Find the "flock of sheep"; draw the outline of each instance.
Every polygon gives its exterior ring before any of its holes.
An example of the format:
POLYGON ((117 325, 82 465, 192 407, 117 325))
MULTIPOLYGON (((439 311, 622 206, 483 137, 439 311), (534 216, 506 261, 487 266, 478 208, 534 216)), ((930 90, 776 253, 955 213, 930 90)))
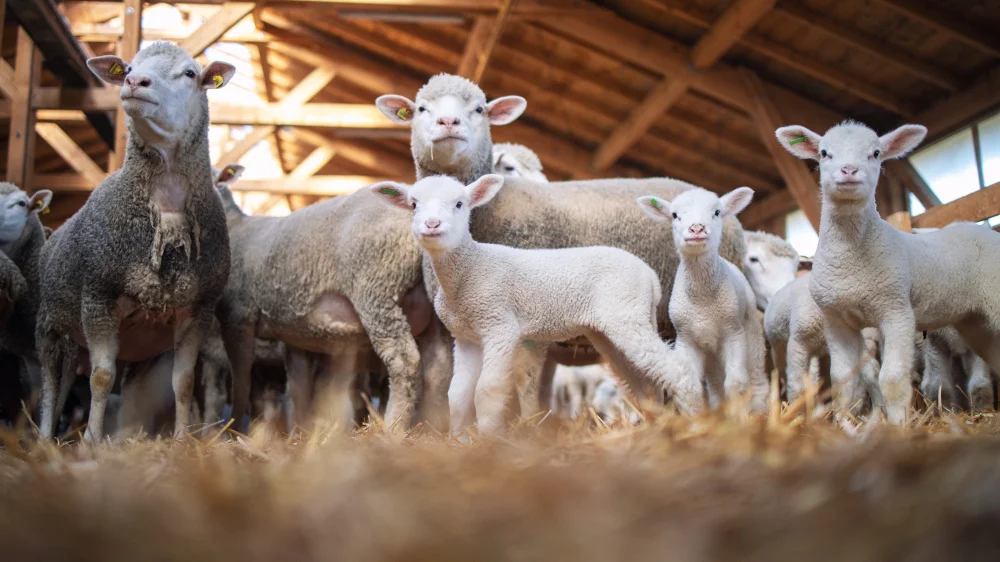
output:
POLYGON ((130 135, 124 165, 96 188, 82 209, 47 238, 37 217, 52 196, 41 190, 30 197, 11 184, 0 184, 0 306, 5 366, 1 408, 12 419, 22 409, 37 419, 42 437, 53 437, 78 375, 90 376, 89 441, 138 430, 155 433, 172 426, 175 435, 227 419, 242 431, 250 414, 287 430, 307 426, 324 406, 342 424, 352 424, 369 394, 391 429, 407 429, 419 418, 458 434, 474 423, 481 434, 502 434, 513 412, 532 417, 544 405, 573 418, 591 408, 607 422, 639 422, 639 413, 625 403, 627 394, 671 401, 685 415, 736 400, 754 414, 769 409, 765 334, 791 403, 820 383, 820 365, 826 356, 838 411, 884 413, 890 423, 906 423, 912 404, 913 374, 922 370, 921 392, 956 406, 967 389, 973 408, 994 407, 993 372, 1000 371, 1000 233, 966 222, 917 235, 900 232, 878 217, 874 197, 882 160, 904 156, 924 140, 925 128, 909 124, 880 137, 862 124, 845 122, 821 136, 800 126, 780 128, 776 139, 793 155, 819 162, 823 217, 813 272, 796 278, 799 257, 789 244, 772 235, 743 231, 735 217, 754 197, 745 186, 721 196, 673 178, 612 179, 547 183, 537 156, 521 145, 492 145, 490 126, 511 123, 527 108, 525 99, 512 95, 488 101, 480 88, 466 79, 444 74, 433 77, 412 99, 383 95, 375 103, 390 120, 410 127, 416 183, 386 182, 279 217, 247 216, 237 207, 229 188, 243 170, 236 164, 216 171, 209 162, 207 89, 224 87, 236 70, 222 61, 202 68, 178 46, 159 41, 142 49, 131 63, 109 55, 87 61, 96 76, 120 89, 130 135), (956 392, 953 360, 960 359, 968 385, 956 392))

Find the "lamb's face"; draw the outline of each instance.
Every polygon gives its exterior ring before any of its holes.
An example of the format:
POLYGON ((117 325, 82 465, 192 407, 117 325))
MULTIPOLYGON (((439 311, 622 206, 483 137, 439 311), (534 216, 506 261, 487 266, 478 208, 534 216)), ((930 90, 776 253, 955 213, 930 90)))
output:
POLYGON ((169 137, 172 133, 185 130, 194 119, 204 118, 200 106, 204 101, 204 90, 223 87, 235 73, 235 67, 227 63, 213 62, 202 69, 198 63, 180 47, 169 43, 157 42, 141 50, 130 64, 115 56, 93 57, 86 62, 94 75, 111 84, 121 86, 120 95, 123 109, 130 118, 151 121, 162 136, 169 137))
POLYGON ((542 172, 529 169, 522 163, 514 158, 501 152, 494 150, 494 172, 507 177, 515 178, 520 177, 542 183, 548 183, 547 177, 542 172))
POLYGON ((471 209, 490 201, 503 184, 503 176, 491 174, 484 176, 467 186, 448 176, 432 176, 421 179, 411 187, 393 182, 384 182, 371 186, 371 190, 393 205, 412 210, 411 233, 424 249, 432 252, 453 250, 463 244, 469 235, 469 222, 471 209))
POLYGON ((853 122, 846 122, 832 128, 822 137, 801 126, 782 127, 776 131, 779 142, 792 154, 804 159, 812 159, 819 162, 821 189, 825 198, 837 202, 862 202, 873 198, 880 174, 882 161, 903 156, 915 148, 923 140, 927 129, 918 125, 905 125, 881 137, 865 125, 853 122))
POLYGON ((772 242, 751 237, 745 239, 747 250, 745 269, 749 273, 748 279, 757 299, 758 308, 765 309, 770 299, 783 287, 795 280, 798 268, 798 259, 785 255, 777 255, 773 250, 772 242))
MULTIPOLYGON (((4 189, 0 199, 0 244, 6 244, 19 240, 30 216, 46 209, 52 197, 51 191, 45 190, 36 191, 30 198, 25 192, 15 188, 12 190, 4 189)), ((4 184, 4 187, 14 187, 9 184, 4 184)))
POLYGON ((752 199, 753 191, 745 186, 720 197, 709 191, 699 188, 683 192, 669 202, 654 196, 640 197, 637 201, 641 209, 654 220, 671 222, 674 243, 680 253, 687 255, 698 255, 710 252, 717 253, 721 242, 724 219, 738 214, 752 199))

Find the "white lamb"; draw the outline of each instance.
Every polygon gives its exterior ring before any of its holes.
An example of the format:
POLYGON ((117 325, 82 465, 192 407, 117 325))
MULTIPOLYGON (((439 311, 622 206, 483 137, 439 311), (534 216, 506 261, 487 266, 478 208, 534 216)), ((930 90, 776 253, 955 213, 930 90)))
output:
POLYGON ((724 396, 731 398, 749 394, 751 412, 763 412, 767 406, 768 380, 764 370, 764 341, 763 330, 755 308, 756 299, 748 281, 739 268, 718 256, 724 219, 734 217, 750 203, 754 192, 749 188, 741 187, 721 197, 701 188, 680 193, 670 203, 654 196, 644 196, 637 200, 641 209, 655 221, 672 221, 674 243, 681 258, 669 304, 670 318, 677 331, 676 350, 687 358, 695 372, 704 377, 710 405, 717 407, 724 396))
POLYGON ((994 409, 994 381, 990 368, 981 357, 970 350, 957 331, 951 327, 946 327, 928 332, 925 348, 925 369, 920 389, 927 399, 937 402, 940 393, 941 401, 945 407, 955 407, 966 400, 961 400, 958 391, 960 382, 964 382, 963 390, 972 409, 979 411, 994 409), (956 381, 954 368, 956 362, 960 364, 966 378, 962 381, 956 381))
POLYGON ((521 177, 541 183, 548 183, 548 179, 543 172, 543 166, 537 154, 526 146, 512 143, 499 143, 493 145, 493 172, 508 177, 521 177))
POLYGON ((768 233, 756 231, 744 231, 744 239, 748 250, 744 268, 749 283, 755 294, 758 310, 765 311, 769 301, 777 292, 795 280, 799 266, 800 258, 799 254, 790 243, 779 237, 768 233))
POLYGON ((878 327, 883 339, 882 363, 878 379, 888 421, 897 425, 906 422, 912 397, 911 373, 914 361, 914 331, 954 325, 968 345, 995 369, 1000 371, 1000 293, 997 289, 1000 272, 1000 233, 976 224, 957 224, 937 231, 917 235, 901 232, 878 216, 874 195, 883 160, 903 157, 923 140, 927 129, 918 125, 904 125, 881 137, 862 123, 846 122, 830 129, 823 137, 802 126, 782 127, 775 132, 779 142, 794 156, 819 161, 822 209, 818 248, 814 261, 810 292, 823 313, 831 361, 831 379, 837 391, 838 406, 849 407, 858 401, 859 388, 852 372, 863 350, 861 328, 878 327))
MULTIPOLYGON (((512 365, 537 365, 539 371, 550 343, 586 335, 633 388, 640 388, 643 379, 669 391, 683 412, 698 411, 701 400, 699 385, 691 378, 677 376, 671 368, 671 351, 656 331, 656 307, 661 298, 659 278, 645 262, 623 250, 607 247, 587 247, 564 249, 522 249, 474 242, 468 228, 471 209, 489 202, 503 186, 504 177, 490 173, 466 186, 447 176, 427 176, 411 186, 385 181, 369 188, 390 204, 413 212, 411 231, 429 259, 440 285, 434 304, 437 314, 455 338, 454 374, 449 391, 452 431, 457 432, 470 423, 474 413, 481 434, 502 433, 507 399, 515 387, 512 365)), ((522 399, 521 415, 530 415, 538 406, 522 399)), ((522 389, 532 383, 523 378, 516 383, 522 389)))

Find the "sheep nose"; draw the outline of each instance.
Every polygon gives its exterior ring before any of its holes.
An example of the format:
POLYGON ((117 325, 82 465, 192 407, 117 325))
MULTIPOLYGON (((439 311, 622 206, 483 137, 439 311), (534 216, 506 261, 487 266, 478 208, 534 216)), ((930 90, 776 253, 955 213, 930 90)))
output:
POLYGON ((434 218, 425 220, 425 226, 430 229, 435 229, 439 227, 441 223, 439 219, 434 218))
POLYGON ((857 166, 850 165, 846 165, 841 168, 842 173, 847 176, 854 176, 858 170, 857 166))
POLYGON ((689 227, 689 231, 694 234, 699 234, 703 232, 704 232, 704 226, 701 224, 694 224, 689 227))
POLYGON ((438 124, 447 127, 452 127, 460 125, 460 119, 457 117, 440 117, 437 121, 438 124))
POLYGON ((133 73, 125 77, 125 83, 134 89, 137 88, 147 88, 150 86, 151 82, 149 78, 144 76, 137 75, 133 73))

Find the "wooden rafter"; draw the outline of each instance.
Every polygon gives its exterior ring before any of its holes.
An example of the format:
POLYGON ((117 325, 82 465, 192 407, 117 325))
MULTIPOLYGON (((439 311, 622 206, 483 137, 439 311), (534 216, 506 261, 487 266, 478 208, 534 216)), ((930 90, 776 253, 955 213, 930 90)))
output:
POLYGON ((195 58, 208 47, 217 41, 236 24, 252 12, 256 4, 252 2, 225 2, 220 9, 207 20, 193 33, 181 42, 180 46, 195 58))
POLYGON ((24 28, 18 27, 16 56, 14 71, 14 96, 11 101, 11 115, 8 140, 8 154, 6 172, 6 180, 24 189, 34 189, 30 184, 35 153, 35 120, 34 111, 30 109, 29 102, 32 89, 38 85, 41 72, 41 57, 31 37, 24 28))
POLYGON ((873 0, 876 2, 947 35, 953 39, 985 52, 994 57, 1000 57, 1000 44, 997 40, 995 34, 991 34, 979 29, 964 21, 957 19, 954 14, 948 11, 928 6, 921 1, 915 0, 873 0))
POLYGON ((787 188, 818 233, 820 218, 820 204, 816 194, 818 190, 816 182, 804 163, 790 154, 781 147, 775 137, 775 130, 784 124, 777 107, 771 99, 759 77, 748 69, 742 69, 741 73, 745 84, 745 88, 754 104, 752 115, 759 134, 766 147, 771 153, 777 167, 785 180, 787 188))
MULTIPOLYGON (((81 23, 74 20, 70 27, 73 34, 82 42, 117 42, 123 34, 123 27, 107 24, 81 23)), ((174 28, 145 30, 144 34, 147 40, 165 40, 177 42, 186 39, 198 30, 198 26, 184 26, 174 28)), ((268 39, 266 35, 260 32, 237 32, 230 29, 221 36, 218 41, 253 44, 266 43, 268 39)))
POLYGON ((309 75, 298 82, 296 86, 283 97, 279 105, 281 108, 292 109, 301 105, 307 102, 330 83, 336 75, 336 70, 327 66, 315 68, 309 75))
POLYGON ((41 138, 75 170, 89 182, 96 186, 103 180, 106 174, 68 134, 58 125, 54 123, 35 123, 35 130, 41 138))
MULTIPOLYGON (((265 100, 270 103, 275 101, 271 79, 270 64, 268 60, 268 48, 264 45, 257 45, 249 50, 254 76, 256 90, 259 98, 265 100)), ((277 159, 280 169, 284 170, 284 153, 283 146, 276 129, 273 129, 270 141, 272 148, 272 155, 277 159)), ((254 11, 256 25, 259 18, 260 9, 254 11)))
POLYGON ((302 179, 292 178, 288 176, 274 179, 248 180, 241 179, 232 186, 233 191, 248 191, 287 194, 299 194, 323 196, 334 196, 350 194, 365 186, 378 182, 381 178, 365 176, 345 176, 313 176, 302 179))
MULTIPOLYGON (((272 194, 260 204, 256 206, 252 209, 250 214, 255 215, 264 215, 282 203, 289 199, 289 194, 272 194)), ((289 207, 291 209, 290 204, 289 207)))
POLYGON ((345 159, 375 171, 380 171, 390 178, 397 179, 411 178, 415 175, 412 160, 387 151, 371 149, 360 145, 355 142, 347 142, 337 139, 331 139, 319 132, 303 128, 296 128, 292 131, 294 136, 319 147, 327 146, 334 150, 339 158, 345 159))
POLYGON ((458 74, 467 78, 476 83, 480 82, 511 13, 514 0, 500 0, 500 7, 496 17, 478 17, 475 23, 458 68, 458 74))
POLYGON ((327 145, 323 145, 316 148, 304 159, 299 164, 287 177, 294 180, 303 180, 315 175, 320 170, 335 156, 336 150, 331 146, 327 145))
POLYGON ((924 213, 912 218, 913 227, 922 228, 938 228, 943 227, 957 220, 968 221, 980 221, 1000 215, 1000 183, 996 183, 952 202, 931 208, 924 213))
POLYGON ((256 127, 233 145, 229 150, 220 155, 216 163, 216 167, 222 167, 229 164, 237 162, 259 142, 274 134, 276 128, 272 126, 265 126, 261 127, 256 127))
POLYGON ((1000 107, 1000 68, 986 74, 972 87, 938 102, 918 114, 912 121, 925 125, 928 129, 928 140, 934 140, 940 138, 985 116, 1000 107))
POLYGON ((907 159, 903 160, 893 160, 886 162, 887 171, 901 181, 926 209, 942 204, 939 198, 907 159))
POLYGON ((247 106, 231 104, 217 104, 212 107, 211 119, 213 124, 247 125, 302 126, 343 128, 390 129, 397 127, 386 119, 375 105, 357 104, 338 104, 316 103, 304 104, 291 109, 278 104, 271 104, 247 106))
MULTIPOLYGON (((143 0, 125 0, 122 15, 124 31, 121 40, 118 44, 117 49, 118 56, 127 61, 131 61, 138 51, 142 36, 141 22, 143 6, 143 0)), ((108 159, 108 168, 110 172, 116 170, 123 166, 128 138, 125 113, 118 98, 114 102, 115 114, 115 140, 113 150, 108 159)))
POLYGON ((710 68, 727 53, 738 40, 747 34, 757 23, 763 17, 772 10, 777 0, 735 0, 720 16, 692 49, 691 54, 691 60, 693 68, 701 70, 710 68))

